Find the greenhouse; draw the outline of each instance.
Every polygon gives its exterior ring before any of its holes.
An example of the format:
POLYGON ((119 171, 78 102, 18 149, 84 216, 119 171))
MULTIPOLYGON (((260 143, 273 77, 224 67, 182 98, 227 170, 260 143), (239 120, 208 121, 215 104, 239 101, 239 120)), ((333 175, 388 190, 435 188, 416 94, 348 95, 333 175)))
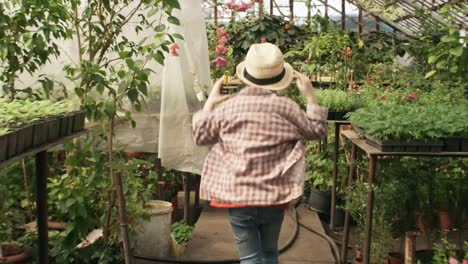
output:
POLYGON ((315 263, 468 264, 468 2, 460 0, 7 0, 0 0, 0 263, 79 264, 219 263, 300 264, 315 263))

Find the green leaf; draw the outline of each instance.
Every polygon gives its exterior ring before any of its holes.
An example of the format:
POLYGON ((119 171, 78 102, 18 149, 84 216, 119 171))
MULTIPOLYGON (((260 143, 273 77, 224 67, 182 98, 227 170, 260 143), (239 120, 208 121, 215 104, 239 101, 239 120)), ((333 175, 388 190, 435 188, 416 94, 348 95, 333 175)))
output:
POLYGON ((454 65, 456 66, 451 67, 450 70, 451 73, 457 73, 458 69, 458 66, 454 65))
POLYGON ((107 102, 105 106, 105 110, 109 117, 111 117, 115 115, 115 107, 113 103, 109 102, 107 102))
POLYGON ((432 76, 436 73, 436 70, 433 70, 431 71, 427 73, 426 73, 425 77, 426 79, 432 76))
POLYGON ((122 81, 119 85, 118 87, 118 91, 119 93, 123 93, 126 89, 128 86, 127 82, 126 81, 122 81))
POLYGON ((158 11, 158 9, 157 8, 153 8, 148 12, 147 16, 148 18, 154 16, 158 11))
POLYGON ((159 50, 154 54, 153 58, 154 56, 154 58, 159 64, 164 65, 164 60, 165 58, 163 53, 159 50))
POLYGON ((75 202, 76 201, 72 198, 68 198, 65 203, 65 206, 68 207, 72 206, 75 202))
POLYGON ((167 21, 172 24, 180 26, 180 23, 179 19, 173 16, 169 16, 171 17, 168 17, 167 21))
POLYGON ((463 48, 462 46, 458 46, 458 47, 450 49, 450 54, 451 54, 458 57, 462 56, 463 52, 463 48))
POLYGON ((428 59, 428 63, 431 64, 435 62, 438 58, 439 57, 435 55, 431 55, 428 59))
POLYGON ((161 24, 157 26, 153 29, 157 32, 161 32, 165 30, 166 28, 167 27, 163 24, 161 24))
POLYGON ((185 40, 184 39, 182 35, 178 33, 176 33, 172 34, 173 37, 181 40, 185 40))
POLYGON ((447 43, 448 42, 457 41, 456 37, 448 35, 445 35, 441 37, 441 42, 447 43))
POLYGON ((436 65, 437 70, 438 69, 442 69, 447 65, 447 61, 443 60, 439 61, 436 65))

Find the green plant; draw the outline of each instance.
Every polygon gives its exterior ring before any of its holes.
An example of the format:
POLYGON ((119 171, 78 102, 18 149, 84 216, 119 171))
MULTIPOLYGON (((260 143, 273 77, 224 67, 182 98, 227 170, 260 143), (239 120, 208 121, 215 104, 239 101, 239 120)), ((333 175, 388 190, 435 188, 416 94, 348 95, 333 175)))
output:
POLYGON ((340 90, 334 89, 327 89, 325 90, 316 90, 315 92, 318 102, 320 105, 329 109, 329 111, 343 111, 347 112, 356 110, 362 106, 362 102, 357 94, 340 90))
MULTIPOLYGON (((444 34, 440 37, 440 41, 428 50, 428 64, 432 65, 434 69, 426 73, 426 78, 429 78, 437 73, 438 78, 454 81, 460 81, 465 84, 468 79, 466 73, 468 69, 468 52, 465 46, 468 39, 466 36, 462 36, 457 28, 453 26, 444 25, 439 29, 444 34)), ((439 11, 442 17, 446 18, 449 23, 455 22, 455 18, 451 16, 450 12, 451 8, 451 4, 445 4, 439 11)))
POLYGON ((331 159, 322 153, 318 153, 313 151, 309 151, 306 156, 306 161, 307 165, 306 176, 305 180, 310 182, 312 187, 318 189, 322 191, 328 191, 332 185, 332 167, 333 165, 331 159))
POLYGON ((192 236, 192 233, 194 229, 194 226, 189 225, 185 224, 182 222, 177 222, 173 224, 172 225, 172 233, 174 237, 174 238, 177 242, 177 243, 181 244, 190 240, 192 236))
MULTIPOLYGON (((55 0, 46 1, 34 0, 26 0, 18 1, 4 1, 0 2, 0 80, 3 84, 2 85, 3 92, 11 98, 16 98, 19 91, 15 84, 18 74, 26 71, 31 74, 36 71, 52 57, 59 54, 59 48, 55 41, 70 38, 71 34, 69 22, 69 1, 55 0)), ((51 81, 46 78, 42 78, 44 92, 47 94, 51 87, 51 81)), ((20 91, 32 93, 31 87, 20 91)))
POLYGON ((359 109, 349 115, 353 125, 364 129, 366 134, 381 140, 401 140, 405 141, 416 140, 427 140, 443 138, 449 136, 464 135, 468 135, 468 127, 465 122, 461 122, 460 117, 468 115, 466 104, 456 106, 450 105, 412 105, 384 104, 380 106, 372 106, 359 109))

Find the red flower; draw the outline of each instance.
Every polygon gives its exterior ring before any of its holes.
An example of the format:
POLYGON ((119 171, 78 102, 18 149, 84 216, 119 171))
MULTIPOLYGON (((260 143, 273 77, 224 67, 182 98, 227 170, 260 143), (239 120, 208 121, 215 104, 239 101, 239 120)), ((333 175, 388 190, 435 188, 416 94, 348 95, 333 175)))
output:
POLYGON ((291 29, 291 25, 288 23, 284 25, 285 30, 287 30, 291 29))
POLYGON ((345 51, 347 56, 353 55, 352 54, 352 49, 350 47, 346 47, 345 51))
POLYGON ((219 40, 219 44, 223 45, 228 41, 228 37, 226 35, 222 35, 224 36, 221 36, 219 40))
POLYGON ((216 53, 219 54, 224 54, 228 51, 228 47, 222 46, 224 45, 217 45, 215 49, 216 53))
POLYGON ((413 100, 417 99, 418 96, 416 92, 411 93, 409 96, 407 96, 408 99, 413 100))
POLYGON ((383 86, 383 91, 385 91, 389 88, 387 86, 383 86))
POLYGON ((226 5, 228 9, 232 10, 237 8, 237 4, 233 1, 230 2, 226 4, 226 5))
POLYGON ((179 47, 177 43, 172 43, 169 47, 169 51, 170 55, 174 56, 178 56, 179 55, 178 52, 179 47))
POLYGON ((250 4, 243 2, 240 3, 240 4, 236 6, 237 13, 238 12, 244 12, 248 10, 251 6, 250 4))
POLYGON ((378 95, 375 91, 373 94, 373 98, 375 99, 379 96, 378 95))
POLYGON ((216 58, 211 62, 214 63, 218 66, 217 67, 221 68, 227 65, 228 62, 226 58, 221 56, 220 56, 216 58))
POLYGON ((381 98, 381 100, 386 101, 387 97, 386 95, 382 95, 381 98))
POLYGON ((267 43, 267 38, 266 37, 262 37, 261 39, 261 43, 267 43))
POLYGON ((220 27, 219 26, 216 30, 217 35, 220 36, 227 36, 227 34, 224 30, 224 29, 220 27))

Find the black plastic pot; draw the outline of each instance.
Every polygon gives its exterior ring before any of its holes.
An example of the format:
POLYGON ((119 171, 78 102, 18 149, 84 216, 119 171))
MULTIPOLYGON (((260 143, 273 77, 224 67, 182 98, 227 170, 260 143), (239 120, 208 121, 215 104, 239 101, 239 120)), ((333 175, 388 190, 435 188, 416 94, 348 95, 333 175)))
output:
POLYGON ((73 112, 73 133, 79 132, 83 130, 84 130, 85 121, 86 115, 86 111, 82 110, 78 111, 73 112))
POLYGON ((67 125, 66 130, 67 128, 66 132, 67 136, 71 135, 73 133, 73 129, 74 115, 73 113, 70 113, 66 115, 66 119, 67 125))
POLYGON ((53 141, 59 138, 60 134, 60 118, 55 116, 51 117, 48 117, 44 122, 46 123, 47 131, 47 140, 48 142, 53 141))
POLYGON ((40 120, 33 123, 33 147, 38 147, 46 143, 47 139, 47 124, 42 120, 40 120))
POLYGON ((33 142, 33 125, 29 124, 27 124, 18 128, 17 143, 17 154, 20 154, 29 149, 32 148, 33 142))
POLYGON ((344 226, 345 220, 345 209, 340 207, 337 207, 335 210, 334 221, 334 225, 339 227, 344 226))
POLYGON ((331 194, 329 191, 325 192, 323 192, 314 188, 311 188, 311 192, 310 192, 308 201, 307 202, 309 208, 320 213, 328 213, 330 212, 331 200, 331 194))
POLYGON ((60 138, 65 137, 71 134, 66 133, 68 132, 68 120, 69 116, 68 114, 66 115, 60 116, 60 131, 59 136, 60 138))
POLYGON ((7 157, 8 159, 14 157, 18 154, 17 149, 17 142, 18 132, 15 130, 13 130, 13 131, 7 134, 7 149, 8 147, 7 153, 7 157))
POLYGON ((0 135, 0 162, 6 160, 7 158, 8 142, 7 144, 8 140, 7 134, 3 134, 5 135, 0 135))

